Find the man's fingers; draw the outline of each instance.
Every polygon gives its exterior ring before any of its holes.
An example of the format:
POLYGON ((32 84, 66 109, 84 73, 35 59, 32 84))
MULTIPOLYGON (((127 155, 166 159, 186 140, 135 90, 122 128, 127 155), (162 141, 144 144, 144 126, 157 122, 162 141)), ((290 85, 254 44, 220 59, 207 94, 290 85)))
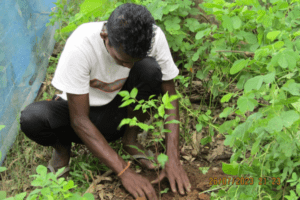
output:
POLYGON ((157 200, 157 197, 154 189, 151 184, 147 184, 147 187, 142 189, 145 191, 146 195, 149 200, 157 200))
POLYGON ((177 178, 176 180, 178 188, 180 194, 183 195, 185 194, 182 182, 181 178, 177 178))
POLYGON ((129 190, 127 191, 133 195, 135 199, 139 196, 137 192, 133 190, 129 190))
POLYGON ((186 191, 189 192, 191 191, 191 185, 188 178, 186 174, 183 175, 184 184, 186 191))
POLYGON ((145 193, 140 189, 138 188, 136 191, 138 195, 138 197, 145 197, 145 193))
POLYGON ((151 182, 151 184, 157 184, 159 182, 166 176, 164 171, 162 172, 161 173, 158 178, 151 182))
POLYGON ((177 192, 175 179, 170 177, 169 180, 169 181, 171 188, 172 192, 175 193, 177 192))

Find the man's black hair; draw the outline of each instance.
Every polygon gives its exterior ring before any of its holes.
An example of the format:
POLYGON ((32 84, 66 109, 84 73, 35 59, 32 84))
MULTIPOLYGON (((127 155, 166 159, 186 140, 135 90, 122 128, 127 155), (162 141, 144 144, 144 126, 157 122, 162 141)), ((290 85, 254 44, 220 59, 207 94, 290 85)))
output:
POLYGON ((133 58, 145 58, 150 52, 151 45, 151 41, 155 34, 153 30, 153 24, 156 24, 154 19, 150 12, 144 6, 131 3, 127 3, 121 5, 114 10, 110 16, 107 23, 107 30, 109 41, 109 45, 114 47, 118 51, 121 44, 125 53, 133 58))

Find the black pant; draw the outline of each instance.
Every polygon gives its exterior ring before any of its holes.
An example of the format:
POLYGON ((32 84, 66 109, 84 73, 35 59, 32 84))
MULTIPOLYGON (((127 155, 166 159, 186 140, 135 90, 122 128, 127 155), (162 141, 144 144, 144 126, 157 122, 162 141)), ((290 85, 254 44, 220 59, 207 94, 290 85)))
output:
MULTIPOLYGON (((81 140, 70 125, 70 120, 68 102, 61 98, 55 95, 51 101, 41 101, 32 103, 25 108, 21 113, 20 119, 21 129, 27 137, 39 144, 45 146, 52 146, 57 143, 66 145, 72 142, 83 144, 81 140)), ((156 99, 161 93, 162 74, 160 66, 154 58, 150 57, 147 57, 142 60, 135 63, 129 74, 129 76, 122 89, 130 92, 135 86, 138 90, 138 94, 136 98, 138 100, 142 99, 147 100, 151 95, 155 94, 156 99)), ((122 104, 122 97, 118 94, 111 102, 103 106, 90 106, 90 112, 89 117, 92 122, 98 129, 108 142, 115 141, 124 135, 126 128, 125 124, 119 131, 117 128, 123 118, 127 118, 127 107, 119 108, 117 107, 122 104)), ((129 105, 134 108, 137 103, 134 105, 129 105)))

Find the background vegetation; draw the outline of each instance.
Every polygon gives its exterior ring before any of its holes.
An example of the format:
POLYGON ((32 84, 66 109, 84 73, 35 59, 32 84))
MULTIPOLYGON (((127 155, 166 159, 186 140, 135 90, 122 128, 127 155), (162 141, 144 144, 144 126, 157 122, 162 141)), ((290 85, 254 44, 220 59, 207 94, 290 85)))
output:
MULTIPOLYGON (((299 17, 300 11, 299 0, 289 0, 285 1, 275 0, 266 1, 248 0, 227 1, 223 0, 206 0, 202 3, 185 0, 150 0, 144 1, 136 0, 132 3, 145 5, 152 14, 158 25, 164 31, 171 49, 175 56, 180 59, 175 63, 179 66, 181 74, 177 77, 178 93, 182 95, 180 102, 180 108, 187 118, 181 123, 181 137, 184 143, 191 143, 193 136, 187 128, 189 123, 195 123, 197 133, 208 128, 208 134, 197 142, 203 145, 211 143, 217 134, 222 134, 225 139, 224 144, 232 148, 233 153, 229 164, 224 163, 222 169, 227 174, 242 177, 252 177, 254 181, 251 185, 240 184, 224 185, 211 187, 211 198, 218 199, 295 199, 300 198, 299 147, 299 110, 300 87, 299 80, 299 54, 300 44, 299 17), (198 81, 206 95, 195 97, 200 102, 197 110, 191 104, 191 89, 192 81, 198 81), (223 122, 219 124, 214 121, 218 119, 223 122), (216 16, 214 21, 208 15, 216 16), (194 16, 201 16, 201 22, 194 16), (206 14, 201 13, 198 8, 202 9, 206 14), (264 184, 261 179, 269 183, 264 184)), ((30 174, 34 174, 37 164, 45 165, 51 156, 51 149, 39 146, 20 134, 17 139, 4 164, 9 169, 1 174, 3 187, 11 196, 24 191, 31 187, 28 178, 30 174), (13 187, 7 187, 12 183, 13 187)), ((83 23, 91 21, 104 21, 117 6, 128 1, 104 1, 100 4, 96 4, 94 0, 74 1, 67 5, 67 11, 62 11, 66 1, 57 1, 57 13, 52 16, 51 25, 56 21, 61 21, 61 28, 57 30, 55 38, 59 44, 63 46, 71 31, 83 23)), ((72 150, 79 154, 83 154, 76 159, 76 163, 71 164, 72 178, 80 187, 76 191, 83 192, 88 186, 90 175, 82 172, 90 170, 92 175, 98 172, 100 166, 99 161, 87 152, 84 148, 74 145, 72 150)), ((42 98, 36 100, 44 100, 53 96, 56 91, 49 84, 59 57, 59 53, 57 57, 51 58, 42 98)), ((112 144, 119 153, 121 148, 118 141, 112 144)))

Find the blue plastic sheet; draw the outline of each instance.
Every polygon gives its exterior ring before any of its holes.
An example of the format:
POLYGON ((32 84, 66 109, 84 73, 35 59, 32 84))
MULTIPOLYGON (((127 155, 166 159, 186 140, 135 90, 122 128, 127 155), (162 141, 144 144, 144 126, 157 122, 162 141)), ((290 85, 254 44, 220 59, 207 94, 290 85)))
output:
POLYGON ((55 43, 54 36, 55 31, 59 25, 45 27, 50 18, 51 8, 55 7, 54 0, 1 0, 0 3, 0 67, 0 125, 5 125, 6 127, 0 131, 0 150, 2 154, 0 165, 1 166, 7 154, 15 140, 20 128, 19 122, 20 112, 26 106, 33 102, 36 97, 40 87, 45 78, 49 58, 53 51, 55 43))

